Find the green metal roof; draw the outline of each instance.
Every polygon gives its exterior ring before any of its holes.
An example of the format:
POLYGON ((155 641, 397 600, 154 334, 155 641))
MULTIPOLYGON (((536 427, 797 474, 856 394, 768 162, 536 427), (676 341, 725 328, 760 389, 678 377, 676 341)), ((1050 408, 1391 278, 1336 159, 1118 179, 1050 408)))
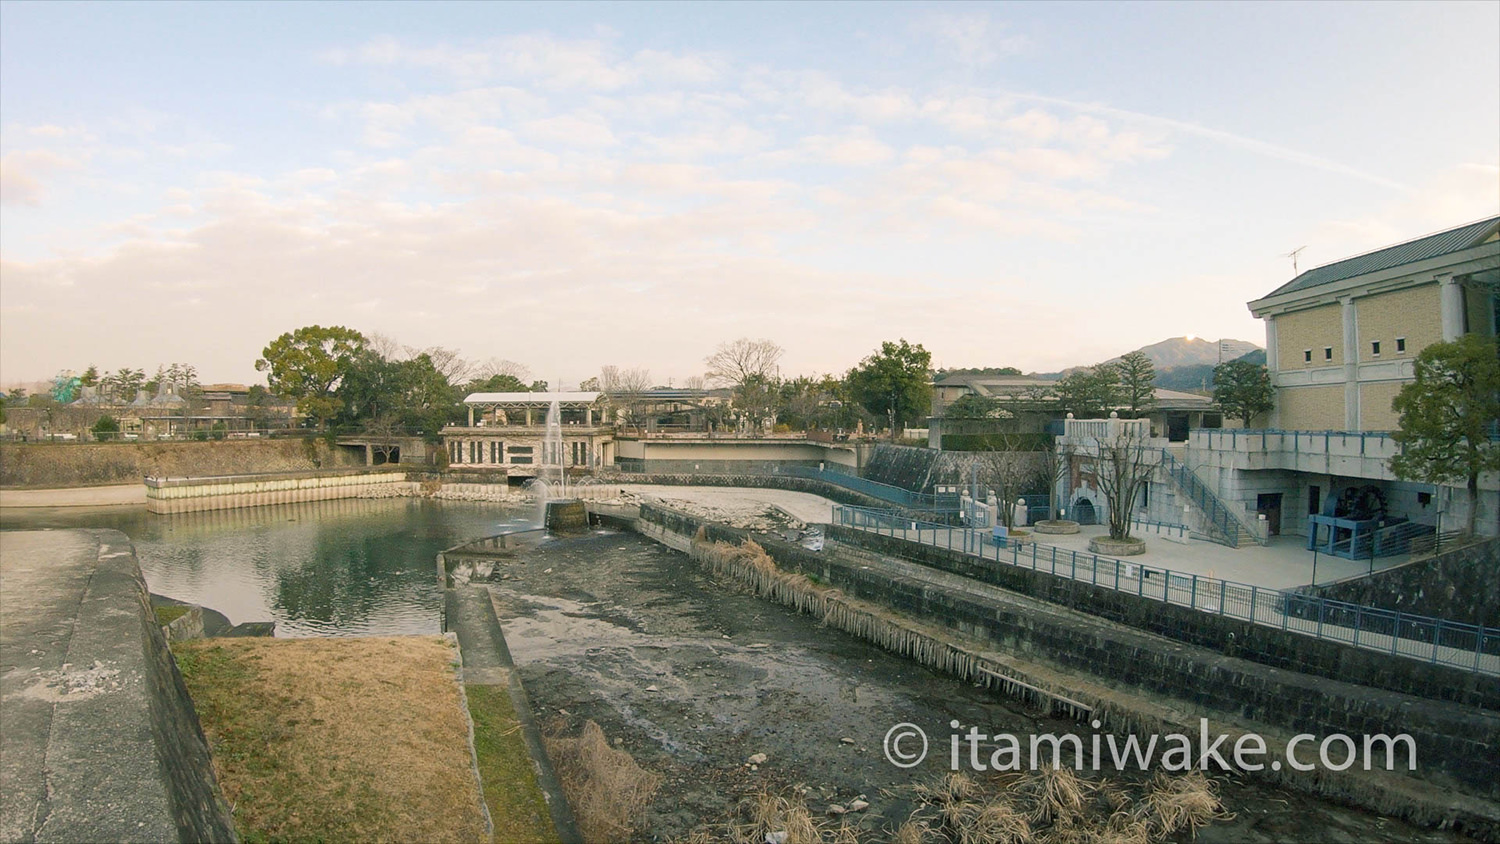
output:
POLYGON ((1473 247, 1484 241, 1500 222, 1500 217, 1492 217, 1315 268, 1302 273, 1263 298, 1304 290, 1374 272, 1449 254, 1473 247))

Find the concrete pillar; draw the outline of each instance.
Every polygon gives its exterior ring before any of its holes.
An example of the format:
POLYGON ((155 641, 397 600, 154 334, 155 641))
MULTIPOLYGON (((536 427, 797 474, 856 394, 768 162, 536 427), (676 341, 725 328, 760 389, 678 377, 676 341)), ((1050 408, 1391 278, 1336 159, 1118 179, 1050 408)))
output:
POLYGON ((1343 323, 1343 346, 1345 393, 1345 431, 1360 431, 1360 401, 1358 376, 1359 344, 1357 312, 1352 296, 1341 299, 1343 323))
POLYGON ((1442 338, 1444 342, 1451 342, 1458 339, 1463 334, 1464 320, 1464 304, 1463 289, 1451 274, 1437 274, 1440 291, 1442 338))
POLYGON ((1277 330, 1275 317, 1269 316, 1265 319, 1266 329, 1266 344, 1267 368, 1274 378, 1279 366, 1277 330))
POLYGON ((530 407, 526 407, 526 426, 528 427, 532 426, 532 411, 530 407))
POLYGON ((586 425, 589 427, 593 427, 592 407, 588 407, 590 408, 586 408, 586 425))
POLYGON ((472 405, 467 408, 468 418, 468 427, 474 427, 474 409, 472 405))

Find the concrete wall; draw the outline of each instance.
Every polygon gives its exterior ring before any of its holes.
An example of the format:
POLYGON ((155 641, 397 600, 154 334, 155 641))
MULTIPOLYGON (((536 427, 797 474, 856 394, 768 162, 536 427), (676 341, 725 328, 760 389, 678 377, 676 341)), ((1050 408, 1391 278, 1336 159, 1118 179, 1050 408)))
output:
POLYGON ((328 472, 309 472, 180 479, 146 478, 148 512, 162 514, 181 513, 352 498, 378 498, 406 496, 414 492, 404 470, 380 468, 328 472))
POLYGON ((348 449, 331 447, 321 439, 273 439, 196 442, 69 444, 0 444, 0 486, 41 488, 136 483, 146 475, 184 477, 294 471, 362 465, 363 456, 348 449))
POLYGON ((1424 615, 1492 628, 1500 637, 1500 540, 1491 540, 1482 544, 1382 571, 1350 581, 1317 587, 1302 587, 1297 591, 1336 600, 1424 615))

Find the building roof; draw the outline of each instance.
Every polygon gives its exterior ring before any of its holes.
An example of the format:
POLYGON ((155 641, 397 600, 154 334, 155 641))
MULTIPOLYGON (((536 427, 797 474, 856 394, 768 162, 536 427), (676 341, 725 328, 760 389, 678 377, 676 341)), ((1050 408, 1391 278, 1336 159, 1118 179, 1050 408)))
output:
POLYGON ((1489 239, 1500 226, 1500 216, 1484 219, 1440 232, 1331 263, 1304 272, 1262 298, 1268 298, 1287 293, 1296 292, 1390 268, 1438 257, 1471 248, 1489 239))
POLYGON ((574 406, 592 405, 600 397, 600 392, 494 392, 492 393, 473 393, 465 398, 464 404, 474 406, 480 405, 548 407, 555 400, 559 405, 574 406))

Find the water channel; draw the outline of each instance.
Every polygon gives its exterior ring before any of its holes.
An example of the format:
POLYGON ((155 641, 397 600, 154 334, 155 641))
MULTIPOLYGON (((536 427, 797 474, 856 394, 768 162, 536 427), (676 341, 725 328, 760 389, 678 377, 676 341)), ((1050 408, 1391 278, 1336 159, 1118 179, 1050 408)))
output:
MULTIPOLYGON (((1023 705, 930 671, 776 605, 733 593, 684 556, 626 532, 596 531, 583 537, 546 541, 503 567, 491 588, 509 643, 542 724, 575 729, 588 719, 665 781, 639 824, 638 841, 671 840, 731 816, 738 799, 757 790, 803 788, 815 808, 865 795, 872 807, 859 819, 875 839, 910 812, 912 784, 940 775, 946 759, 940 743, 925 765, 909 771, 894 768, 882 757, 881 738, 892 725, 908 720, 943 738, 950 720, 1018 734, 1078 731, 1077 725, 1049 719, 1023 705), (759 752, 768 760, 753 771, 744 761, 759 752)), ((150 516, 141 508, 0 511, 0 528, 109 527, 130 535, 152 591, 218 609, 236 622, 274 619, 281 636, 437 633, 441 603, 433 557, 444 548, 535 520, 535 507, 396 499, 291 505, 215 513, 150 516)), ((1199 841, 1460 841, 1450 833, 1428 830, 1255 783, 1224 780, 1225 804, 1237 817, 1199 831, 1199 841)))

